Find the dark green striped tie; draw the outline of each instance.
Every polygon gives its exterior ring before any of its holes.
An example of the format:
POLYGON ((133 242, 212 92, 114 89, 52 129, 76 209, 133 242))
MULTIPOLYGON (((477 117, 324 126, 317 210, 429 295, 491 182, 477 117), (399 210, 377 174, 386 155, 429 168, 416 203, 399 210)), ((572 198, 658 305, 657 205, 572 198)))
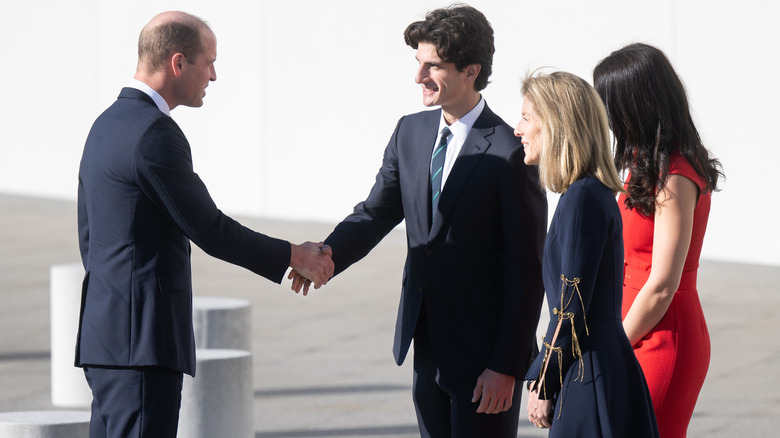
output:
POLYGON ((447 142, 450 132, 447 126, 442 130, 440 140, 433 154, 431 162, 431 189, 432 199, 431 222, 432 222, 436 211, 442 187, 443 168, 446 156, 447 142))

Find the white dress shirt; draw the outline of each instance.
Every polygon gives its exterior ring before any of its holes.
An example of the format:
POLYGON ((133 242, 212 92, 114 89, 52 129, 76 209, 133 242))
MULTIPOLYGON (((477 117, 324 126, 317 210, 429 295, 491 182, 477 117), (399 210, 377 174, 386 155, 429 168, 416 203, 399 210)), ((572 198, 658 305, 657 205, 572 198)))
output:
POLYGON ((442 172, 442 191, 449 174, 469 133, 475 122, 481 114, 485 106, 485 100, 481 96, 478 104, 469 112, 451 125, 447 125, 443 112, 439 123, 438 134, 434 146, 434 152, 440 138, 442 129, 448 126, 451 132, 446 151, 445 161, 442 172))

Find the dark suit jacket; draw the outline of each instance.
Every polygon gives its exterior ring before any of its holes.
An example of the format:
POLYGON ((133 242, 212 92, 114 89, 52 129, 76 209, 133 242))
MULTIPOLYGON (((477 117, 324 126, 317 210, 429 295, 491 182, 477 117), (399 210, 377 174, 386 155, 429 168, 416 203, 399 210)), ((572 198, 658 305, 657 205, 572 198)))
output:
POLYGON ((81 257, 86 271, 75 357, 76 365, 135 366, 160 366, 195 375, 195 349, 192 322, 192 294, 190 252, 190 239, 210 255, 244 267, 273 281, 280 282, 289 263, 290 243, 257 233, 241 225, 218 210, 203 183, 193 169, 190 147, 183 133, 175 122, 159 110, 151 98, 139 90, 125 87, 116 102, 96 120, 86 141, 79 171, 78 204, 78 226, 81 257))
POLYGON ((405 219, 408 245, 394 344, 394 354, 398 365, 403 362, 415 332, 421 309, 425 308, 433 355, 441 372, 461 382, 472 384, 486 368, 522 379, 536 346, 535 336, 543 295, 541 276, 542 253, 547 221, 547 198, 539 186, 537 168, 524 165, 522 145, 509 126, 486 106, 470 132, 447 180, 431 225, 429 166, 442 110, 427 111, 401 118, 384 153, 383 163, 368 198, 356 206, 353 213, 337 226, 325 242, 332 247, 337 273, 363 257, 397 224, 405 219))

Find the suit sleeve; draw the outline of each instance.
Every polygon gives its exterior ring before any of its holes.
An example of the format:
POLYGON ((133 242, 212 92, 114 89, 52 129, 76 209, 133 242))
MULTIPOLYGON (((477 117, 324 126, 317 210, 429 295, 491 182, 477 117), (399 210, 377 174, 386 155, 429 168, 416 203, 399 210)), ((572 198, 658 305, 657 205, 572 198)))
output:
POLYGON ((404 119, 403 117, 398 123, 394 132, 385 150, 381 167, 377 175, 376 180, 366 200, 361 202, 355 206, 353 212, 337 225, 331 234, 325 239, 325 243, 332 248, 336 275, 367 255, 389 232, 403 220, 404 216, 399 175, 398 141, 398 134, 404 119))
POLYGON ((184 135, 172 119, 163 116, 146 131, 140 141, 136 158, 136 170, 139 186, 164 215, 168 216, 190 240, 210 255, 245 268, 272 281, 280 284, 289 264, 291 248, 288 242, 252 231, 221 212, 214 203, 204 183, 193 170, 190 147, 184 135))
POLYGON ((89 243, 89 222, 83 185, 80 179, 79 181, 78 188, 77 213, 79 244, 80 253, 83 267, 87 270, 87 266, 89 243))
POLYGON ((547 305, 557 310, 551 313, 551 317, 540 353, 527 377, 530 380, 539 379, 544 368, 544 360, 548 361, 544 377, 544 384, 540 391, 540 399, 552 399, 561 389, 563 379, 572 366, 583 366, 579 342, 587 335, 587 316, 593 296, 595 283, 606 242, 609 227, 599 203, 589 191, 580 189, 573 193, 565 193, 566 200, 559 203, 554 236, 550 236, 554 250, 547 252, 551 260, 544 260, 550 267, 545 269, 557 269, 552 274, 558 279, 554 293, 555 299, 547 305), (556 341, 552 345, 552 338, 560 322, 560 328, 556 341))
POLYGON ((515 148, 509 157, 501 177, 500 203, 504 240, 504 306, 500 329, 488 365, 491 370, 518 377, 524 375, 536 350, 535 334, 544 295, 541 272, 543 251, 547 227, 547 203, 546 196, 539 183, 537 167, 524 165, 522 148, 515 148))

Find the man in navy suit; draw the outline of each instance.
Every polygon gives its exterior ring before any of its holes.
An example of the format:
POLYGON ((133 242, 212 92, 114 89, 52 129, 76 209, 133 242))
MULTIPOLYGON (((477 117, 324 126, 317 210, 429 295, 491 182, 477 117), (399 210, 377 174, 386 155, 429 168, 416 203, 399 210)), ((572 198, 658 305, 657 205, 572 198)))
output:
POLYGON ((247 269, 280 284, 288 265, 320 286, 333 274, 333 264, 326 250, 310 242, 298 246, 252 231, 219 211, 194 169, 188 141, 169 113, 179 105, 201 107, 208 83, 215 80, 216 37, 205 22, 188 14, 174 11, 157 15, 145 26, 139 37, 139 63, 133 82, 121 91, 117 101, 96 120, 86 141, 79 171, 78 204, 78 227, 81 256, 85 271, 75 364, 83 368, 93 394, 90 437, 176 437, 183 373, 195 376, 195 349, 192 322, 192 297, 190 240, 213 256, 247 269))
MULTIPOLYGON (((547 200, 538 182, 537 168, 524 165, 522 145, 509 126, 491 111, 480 94, 492 72, 493 30, 482 13, 466 5, 430 11, 425 20, 413 23, 405 30, 405 42, 415 50, 419 66, 415 81, 422 86, 423 104, 442 108, 401 117, 385 151, 382 165, 370 194, 324 241, 332 250, 337 274, 365 256, 394 227, 405 220, 408 246, 394 345, 395 360, 401 365, 414 338, 414 400, 422 437, 517 437, 522 379, 536 349, 535 333, 543 297, 541 265, 547 220, 547 200), (444 155, 443 164, 436 160, 444 155)), ((293 290, 308 289, 309 283, 291 271, 293 290)))

